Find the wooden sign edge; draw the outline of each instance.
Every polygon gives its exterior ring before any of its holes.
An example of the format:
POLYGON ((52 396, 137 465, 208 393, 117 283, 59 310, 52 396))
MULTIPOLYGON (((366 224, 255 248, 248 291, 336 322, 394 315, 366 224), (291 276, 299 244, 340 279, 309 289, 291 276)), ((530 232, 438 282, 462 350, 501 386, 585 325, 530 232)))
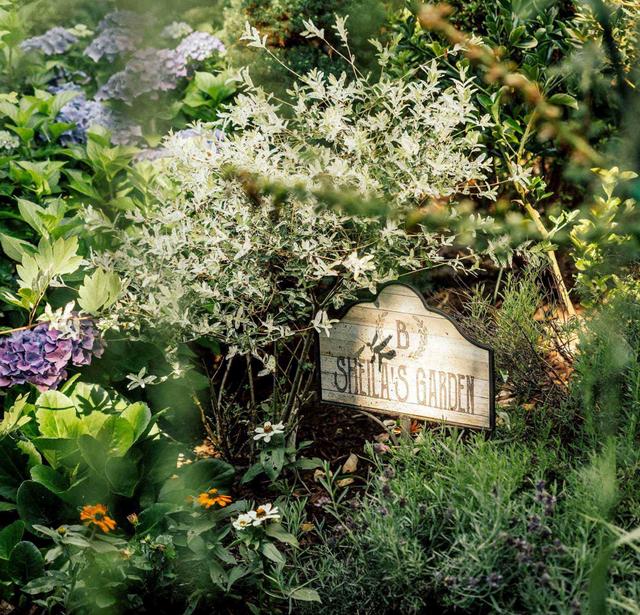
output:
POLYGON ((370 298, 364 298, 346 304, 340 309, 331 314, 332 318, 342 319, 352 307, 365 303, 374 303, 384 289, 390 286, 401 286, 409 289, 419 297, 425 309, 442 317, 452 324, 461 336, 473 345, 488 352, 489 360, 489 427, 481 427, 463 424, 454 424, 448 423, 443 419, 439 420, 411 415, 404 413, 395 413, 378 409, 364 408, 358 405, 330 400, 323 400, 322 395, 320 339, 320 332, 315 331, 315 344, 316 390, 320 404, 325 404, 351 408, 389 415, 402 416, 453 427, 472 429, 490 433, 494 431, 496 418, 495 409, 495 373, 494 352, 493 348, 478 341, 469 336, 451 316, 439 309, 428 305, 423 294, 413 286, 404 282, 391 281, 380 286, 377 293, 370 298))

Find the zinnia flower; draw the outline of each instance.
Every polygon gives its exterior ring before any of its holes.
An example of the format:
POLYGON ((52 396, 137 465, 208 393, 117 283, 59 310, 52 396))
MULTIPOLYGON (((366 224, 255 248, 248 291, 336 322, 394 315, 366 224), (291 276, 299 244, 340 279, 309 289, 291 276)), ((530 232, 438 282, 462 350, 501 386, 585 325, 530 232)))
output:
POLYGON ((248 514, 242 514, 233 522, 233 526, 238 530, 242 530, 246 528, 251 526, 253 521, 252 517, 248 514))
POLYGON ((116 524, 115 520, 108 516, 106 506, 102 504, 96 504, 94 505, 85 505, 80 514, 80 520, 87 526, 93 525, 101 529, 105 534, 116 528, 116 524))
POLYGON ((232 499, 230 495, 219 494, 217 489, 213 488, 205 492, 199 494, 197 500, 198 503, 203 507, 207 509, 217 504, 221 507, 224 507, 231 503, 232 499))
POLYGON ((264 439, 265 443, 269 443, 272 437, 284 433, 284 424, 281 422, 274 425, 270 421, 266 421, 262 427, 257 427, 255 430, 256 435, 254 435, 253 439, 256 440, 264 439))
POLYGON ((281 518, 277 507, 272 506, 269 502, 258 507, 254 510, 249 511, 247 514, 251 519, 254 526, 260 525, 264 522, 270 520, 276 520, 281 518))

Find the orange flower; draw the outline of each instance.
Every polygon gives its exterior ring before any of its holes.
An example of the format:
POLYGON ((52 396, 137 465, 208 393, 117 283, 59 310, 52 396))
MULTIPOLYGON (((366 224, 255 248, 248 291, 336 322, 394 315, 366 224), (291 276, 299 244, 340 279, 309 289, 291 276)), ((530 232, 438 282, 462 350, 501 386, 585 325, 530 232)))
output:
POLYGON ((231 503, 232 499, 229 495, 218 494, 218 489, 212 488, 206 492, 200 493, 197 499, 198 503, 203 507, 208 509, 217 503, 220 507, 224 507, 231 503))
POLYGON ((87 526, 93 525, 101 529, 105 534, 116 528, 116 523, 114 519, 110 518, 107 514, 107 507, 102 504, 97 504, 93 505, 85 505, 80 514, 80 520, 87 526))

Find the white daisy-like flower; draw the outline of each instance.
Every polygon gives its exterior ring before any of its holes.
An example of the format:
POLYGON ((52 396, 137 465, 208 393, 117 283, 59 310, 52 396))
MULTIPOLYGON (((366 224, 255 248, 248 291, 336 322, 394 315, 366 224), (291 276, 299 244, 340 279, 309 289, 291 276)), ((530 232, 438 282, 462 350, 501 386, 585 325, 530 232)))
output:
POLYGON ((258 507, 254 510, 249 511, 247 514, 251 519, 251 521, 254 526, 258 526, 267 521, 280 519, 280 515, 277 507, 273 506, 269 502, 258 507))
POLYGON ((273 425, 270 421, 266 421, 263 426, 255 428, 255 434, 253 438, 255 440, 259 440, 263 439, 265 443, 269 443, 272 437, 276 435, 283 434, 285 430, 282 422, 273 425))
POLYGON ((232 524, 234 528, 238 530, 242 530, 252 525, 254 519, 248 514, 241 514, 232 524))

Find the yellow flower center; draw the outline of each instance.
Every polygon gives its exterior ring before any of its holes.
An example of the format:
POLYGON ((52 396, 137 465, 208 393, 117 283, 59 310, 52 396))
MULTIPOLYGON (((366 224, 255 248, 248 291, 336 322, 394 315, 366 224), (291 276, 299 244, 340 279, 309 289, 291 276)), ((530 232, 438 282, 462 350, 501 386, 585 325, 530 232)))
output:
POLYGON ((267 515, 266 510, 262 507, 258 507, 256 510, 256 516, 259 517, 263 517, 267 515))

